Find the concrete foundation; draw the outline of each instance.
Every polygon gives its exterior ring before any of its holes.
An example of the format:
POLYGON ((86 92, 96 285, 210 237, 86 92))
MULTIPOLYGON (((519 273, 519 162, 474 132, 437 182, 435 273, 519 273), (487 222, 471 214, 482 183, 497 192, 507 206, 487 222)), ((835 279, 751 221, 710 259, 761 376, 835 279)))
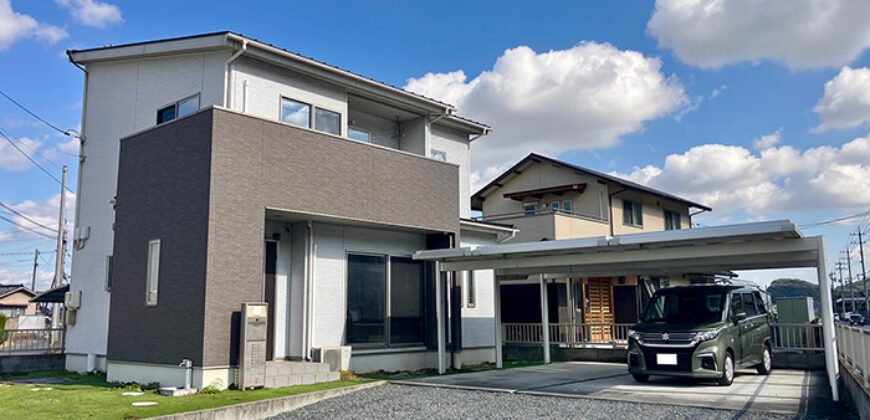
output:
POLYGON ((64 369, 64 354, 43 354, 41 355, 20 355, 0 356, 0 373, 28 372, 32 371, 43 370, 64 369))
POLYGON ((839 360, 839 382, 840 400, 842 404, 858 415, 862 419, 870 419, 870 395, 867 390, 863 385, 863 380, 860 376, 849 369, 847 364, 844 364, 842 360, 839 360))

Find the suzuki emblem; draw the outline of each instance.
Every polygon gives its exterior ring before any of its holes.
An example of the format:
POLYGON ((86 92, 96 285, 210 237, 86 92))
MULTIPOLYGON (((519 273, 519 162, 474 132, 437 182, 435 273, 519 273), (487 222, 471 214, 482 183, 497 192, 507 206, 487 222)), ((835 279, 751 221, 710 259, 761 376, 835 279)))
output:
POLYGON ((663 333, 662 336, 662 340, 665 341, 669 341, 669 334, 667 333, 663 333))

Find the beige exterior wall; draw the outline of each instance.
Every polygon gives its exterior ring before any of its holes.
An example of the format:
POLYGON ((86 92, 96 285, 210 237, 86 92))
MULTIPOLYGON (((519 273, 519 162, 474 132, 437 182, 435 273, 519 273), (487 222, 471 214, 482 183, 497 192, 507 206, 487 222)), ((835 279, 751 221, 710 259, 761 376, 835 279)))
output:
POLYGON ((0 307, 5 306, 26 306, 24 315, 32 315, 36 314, 36 303, 30 303, 29 300, 33 296, 21 291, 19 291, 3 297, 0 301, 0 307))
POLYGON ((664 199, 648 194, 632 191, 628 191, 615 195, 612 200, 613 208, 614 235, 646 232, 661 231, 665 230, 664 210, 668 210, 681 213, 680 219, 682 229, 690 228, 691 224, 688 206, 664 199), (636 201, 641 201, 643 209, 642 210, 643 226, 626 225, 623 221, 623 200, 636 201))
POLYGON ((510 224, 519 230, 516 236, 510 240, 505 243, 528 242, 533 242, 540 241, 545 238, 549 240, 553 240, 555 231, 554 222, 554 216, 550 214, 530 216, 522 216, 514 218, 499 220, 498 223, 510 224))
POLYGON ((555 239, 566 239, 609 235, 609 223, 605 222, 593 221, 573 216, 563 215, 551 215, 554 221, 554 227, 555 239))

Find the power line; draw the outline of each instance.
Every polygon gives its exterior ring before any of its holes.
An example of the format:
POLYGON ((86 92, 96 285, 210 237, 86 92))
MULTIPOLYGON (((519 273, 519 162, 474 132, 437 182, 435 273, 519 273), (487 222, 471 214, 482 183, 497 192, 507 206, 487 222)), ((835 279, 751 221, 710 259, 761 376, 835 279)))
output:
MULTIPOLYGON (((8 142, 20 153, 26 157, 29 161, 35 165, 40 169, 46 174, 58 183, 63 184, 57 177, 53 175, 42 166, 38 163, 29 155, 25 152, 9 137, 0 129, 0 137, 2 137, 8 142)), ((66 186, 66 190, 74 194, 74 192, 66 186)))
POLYGON ((861 213, 854 214, 852 215, 844 216, 832 219, 824 220, 816 222, 811 222, 799 225, 800 228, 809 228, 840 222, 856 218, 866 216, 866 211, 861 213))
POLYGON ((62 134, 69 136, 70 135, 68 132, 61 129, 55 125, 47 121, 36 114, 9 96, 0 89, 0 94, 8 100, 35 118, 46 125, 62 134))
POLYGON ((0 216, 0 220, 3 220, 9 223, 13 224, 13 225, 44 237, 51 239, 56 238, 51 236, 35 230, 26 226, 21 225, 12 220, 7 218, 3 216, 0 216))
POLYGON ((38 222, 23 214, 16 210, 10 206, 0 201, 0 206, 13 213, 34 224, 53 232, 56 232, 56 228, 50 227, 38 222))

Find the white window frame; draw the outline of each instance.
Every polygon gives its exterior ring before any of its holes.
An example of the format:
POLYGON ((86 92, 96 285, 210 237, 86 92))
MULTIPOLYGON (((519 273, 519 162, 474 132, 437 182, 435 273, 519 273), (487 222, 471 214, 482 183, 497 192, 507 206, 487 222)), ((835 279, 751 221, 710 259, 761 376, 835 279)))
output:
POLYGON ((148 242, 147 259, 147 267, 145 289, 145 302, 146 306, 157 306, 158 302, 159 288, 159 271, 160 263, 161 243, 161 239, 153 239, 148 242), (156 267, 156 272, 152 269, 156 267), (156 253, 154 252, 155 248, 156 244, 156 253))
POLYGON ((310 103, 292 98, 292 97, 281 95, 279 94, 278 119, 281 123, 300 128, 313 129, 314 125, 314 105, 310 103), (283 103, 284 99, 307 106, 308 106, 309 110, 309 119, 307 127, 297 125, 287 122, 283 120, 283 103))

